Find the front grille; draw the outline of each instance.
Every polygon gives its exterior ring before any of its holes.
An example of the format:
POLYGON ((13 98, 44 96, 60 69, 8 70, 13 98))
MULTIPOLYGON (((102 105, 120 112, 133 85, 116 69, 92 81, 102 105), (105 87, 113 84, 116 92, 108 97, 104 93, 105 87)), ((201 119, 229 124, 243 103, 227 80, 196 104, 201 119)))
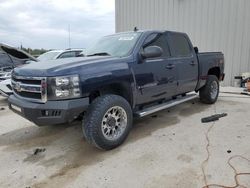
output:
POLYGON ((32 84, 33 86, 33 84, 37 85, 41 85, 41 80, 38 80, 34 79, 36 80, 26 79, 18 79, 14 77, 12 77, 12 80, 16 82, 21 82, 25 84, 32 84))
POLYGON ((28 100, 39 102, 46 102, 47 98, 47 91, 46 78, 42 77, 28 77, 18 76, 12 75, 12 81, 11 79, 12 86, 14 93, 16 96, 24 98, 28 100))
POLYGON ((20 92, 15 89, 14 88, 15 93, 22 97, 36 99, 41 99, 41 94, 39 93, 34 93, 23 91, 20 92))

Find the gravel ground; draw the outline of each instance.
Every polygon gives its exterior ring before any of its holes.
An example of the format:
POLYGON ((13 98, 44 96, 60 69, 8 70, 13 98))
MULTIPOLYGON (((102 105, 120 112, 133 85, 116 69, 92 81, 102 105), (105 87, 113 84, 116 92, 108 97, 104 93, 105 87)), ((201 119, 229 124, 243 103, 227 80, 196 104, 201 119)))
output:
POLYGON ((125 187, 161 187, 176 188, 227 187, 250 187, 250 97, 237 95, 221 94, 218 101, 215 105, 205 105, 200 103, 198 99, 193 100, 145 118, 135 120, 133 129, 126 142, 120 147, 111 151, 101 151, 87 144, 81 135, 81 122, 75 122, 70 125, 39 127, 15 114, 8 109, 6 100, 0 96, 0 187, 47 187, 106 187, 110 188, 125 187), (227 113, 229 115, 215 122, 203 124, 200 119, 216 113, 227 113))

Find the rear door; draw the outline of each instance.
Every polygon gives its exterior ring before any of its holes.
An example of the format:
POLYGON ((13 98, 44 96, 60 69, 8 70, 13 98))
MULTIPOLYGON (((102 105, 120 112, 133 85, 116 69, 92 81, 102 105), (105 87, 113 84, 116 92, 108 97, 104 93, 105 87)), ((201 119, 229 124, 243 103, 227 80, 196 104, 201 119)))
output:
POLYGON ((168 32, 168 42, 170 46, 171 55, 172 57, 171 58, 174 62, 175 66, 177 70, 177 75, 178 79, 177 83, 178 85, 176 93, 177 95, 180 94, 186 93, 192 91, 194 91, 196 87, 198 78, 198 63, 193 48, 189 39, 187 35, 180 33, 174 33, 170 32, 169 34, 168 32))
POLYGON ((162 48, 163 52, 162 56, 157 58, 151 58, 143 60, 142 62, 137 64, 134 68, 135 73, 135 77, 139 91, 139 95, 137 96, 137 100, 139 104, 155 101, 161 99, 167 98, 173 96, 176 91, 177 83, 176 71, 175 67, 170 59, 170 50, 167 42, 167 38, 166 34, 160 33, 153 33, 147 37, 141 50, 149 46, 158 46, 162 48))

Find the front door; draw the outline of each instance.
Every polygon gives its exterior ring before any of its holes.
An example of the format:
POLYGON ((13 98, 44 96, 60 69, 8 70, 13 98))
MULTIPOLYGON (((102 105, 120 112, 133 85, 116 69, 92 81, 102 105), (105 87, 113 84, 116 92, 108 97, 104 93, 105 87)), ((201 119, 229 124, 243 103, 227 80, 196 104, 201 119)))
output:
POLYGON ((157 58, 152 58, 143 60, 143 62, 138 63, 134 68, 138 92, 137 98, 138 104, 141 104, 159 100, 171 97, 176 93, 177 83, 176 68, 171 59, 169 59, 170 55, 170 51, 167 43, 167 39, 165 34, 159 33, 154 33, 149 36, 145 41, 142 49, 149 46, 158 46, 162 48, 163 52, 162 56, 157 58))

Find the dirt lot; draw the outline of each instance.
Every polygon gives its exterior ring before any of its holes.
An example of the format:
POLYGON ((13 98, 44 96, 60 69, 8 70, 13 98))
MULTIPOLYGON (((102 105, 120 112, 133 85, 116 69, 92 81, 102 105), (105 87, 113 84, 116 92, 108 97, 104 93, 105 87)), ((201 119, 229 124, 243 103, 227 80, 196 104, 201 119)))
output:
POLYGON ((201 104, 197 99, 158 113, 156 115, 139 120, 135 120, 134 127, 127 141, 120 147, 114 150, 105 152, 88 145, 82 137, 80 121, 69 125, 45 127, 38 127, 8 110, 6 100, 0 97, 0 107, 6 108, 0 111, 0 187, 91 187, 137 187, 200 188, 209 185, 209 187, 226 186, 250 187, 250 97, 239 96, 235 95, 221 94, 217 103, 211 106, 201 104), (214 123, 201 124, 201 118, 216 113, 229 113, 227 116, 214 123), (34 152, 37 148, 42 149, 35 156, 34 152))

